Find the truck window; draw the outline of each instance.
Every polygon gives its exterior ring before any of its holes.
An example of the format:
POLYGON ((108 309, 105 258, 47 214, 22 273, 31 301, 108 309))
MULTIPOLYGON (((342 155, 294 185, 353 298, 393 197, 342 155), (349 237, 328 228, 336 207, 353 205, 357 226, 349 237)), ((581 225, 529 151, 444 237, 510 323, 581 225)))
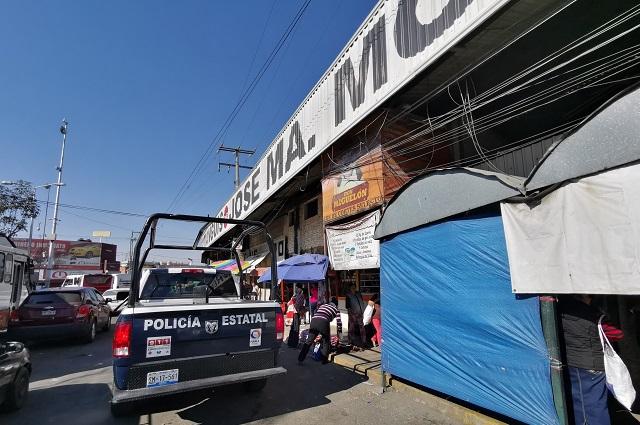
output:
POLYGON ((5 283, 11 283, 12 281, 13 256, 12 254, 7 254, 6 257, 5 261, 4 280, 5 283))
POLYGON ((11 303, 19 303, 21 291, 22 291, 22 284, 24 269, 24 264, 16 261, 14 264, 14 278, 12 291, 11 298, 11 303))
POLYGON ((0 282, 1 282, 3 275, 4 277, 5 263, 5 255, 4 253, 0 253, 0 282))
POLYGON ((111 285, 112 277, 111 275, 84 275, 84 285, 82 286, 89 287, 93 287, 100 286, 111 285))
POLYGON ((141 299, 192 298, 194 295, 194 288, 202 286, 209 286, 210 290, 209 297, 237 297, 236 285, 233 277, 230 273, 226 274, 194 273, 179 273, 155 272, 150 274, 141 294, 141 299))

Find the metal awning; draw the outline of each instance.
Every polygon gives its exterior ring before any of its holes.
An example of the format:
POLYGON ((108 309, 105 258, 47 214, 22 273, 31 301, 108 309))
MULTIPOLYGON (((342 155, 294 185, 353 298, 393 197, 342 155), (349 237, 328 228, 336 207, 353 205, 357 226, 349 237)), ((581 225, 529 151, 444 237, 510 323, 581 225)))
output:
POLYGON ((636 86, 630 90, 618 95, 593 115, 575 132, 563 140, 551 146, 542 159, 526 180, 525 185, 527 192, 575 178, 592 174, 640 160, 640 87, 636 86))
POLYGON ((374 233, 374 238, 379 239, 420 226, 500 201, 513 196, 521 195, 520 188, 525 179, 519 177, 471 168, 452 168, 434 171, 414 179, 395 195, 386 209, 374 233))

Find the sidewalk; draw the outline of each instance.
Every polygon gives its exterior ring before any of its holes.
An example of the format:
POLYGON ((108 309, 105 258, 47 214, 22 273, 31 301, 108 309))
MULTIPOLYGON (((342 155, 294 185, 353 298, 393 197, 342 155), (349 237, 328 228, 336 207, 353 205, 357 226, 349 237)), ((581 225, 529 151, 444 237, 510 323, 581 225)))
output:
MULTIPOLYGON (((501 425, 506 423, 476 411, 429 393, 407 383, 398 381, 388 374, 385 374, 386 391, 394 391, 406 393, 418 398, 424 403, 426 409, 437 411, 446 416, 453 423, 468 425, 501 425)), ((367 376, 371 384, 377 386, 382 390, 381 356, 379 347, 367 350, 342 354, 331 354, 330 359, 335 365, 339 365, 361 375, 367 376)))

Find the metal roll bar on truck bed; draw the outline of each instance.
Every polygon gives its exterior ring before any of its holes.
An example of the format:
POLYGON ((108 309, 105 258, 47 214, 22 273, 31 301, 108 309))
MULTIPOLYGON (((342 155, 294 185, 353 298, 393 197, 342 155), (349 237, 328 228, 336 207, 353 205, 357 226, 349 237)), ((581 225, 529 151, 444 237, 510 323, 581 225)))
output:
POLYGON ((139 297, 139 284, 142 273, 142 269, 149 253, 152 249, 173 250, 184 250, 210 252, 222 251, 232 253, 237 263, 240 276, 240 286, 242 289, 243 279, 242 266, 236 248, 245 235, 256 227, 264 230, 269 251, 271 255, 271 284, 270 299, 273 300, 277 281, 277 267, 275 249, 272 239, 264 223, 257 221, 188 215, 161 213, 155 213, 148 218, 135 245, 133 257, 132 278, 128 302, 128 307, 134 307, 139 297), (157 223, 161 220, 205 223, 196 237, 192 245, 169 245, 163 244, 155 245, 157 223), (230 248, 216 247, 205 247, 197 246, 205 228, 208 223, 232 224, 244 226, 243 231, 230 248), (149 236, 149 245, 141 256, 142 248, 147 236, 149 236))

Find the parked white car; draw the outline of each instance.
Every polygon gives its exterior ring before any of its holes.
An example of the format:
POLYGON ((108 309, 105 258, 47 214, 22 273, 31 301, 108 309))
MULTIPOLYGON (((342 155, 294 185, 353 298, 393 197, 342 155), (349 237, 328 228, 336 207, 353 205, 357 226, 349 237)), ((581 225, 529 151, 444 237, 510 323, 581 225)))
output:
POLYGON ((111 309, 113 316, 117 316, 120 312, 125 306, 118 311, 115 310, 129 295, 129 288, 118 288, 116 289, 110 289, 106 291, 101 295, 106 299, 108 304, 111 309))

